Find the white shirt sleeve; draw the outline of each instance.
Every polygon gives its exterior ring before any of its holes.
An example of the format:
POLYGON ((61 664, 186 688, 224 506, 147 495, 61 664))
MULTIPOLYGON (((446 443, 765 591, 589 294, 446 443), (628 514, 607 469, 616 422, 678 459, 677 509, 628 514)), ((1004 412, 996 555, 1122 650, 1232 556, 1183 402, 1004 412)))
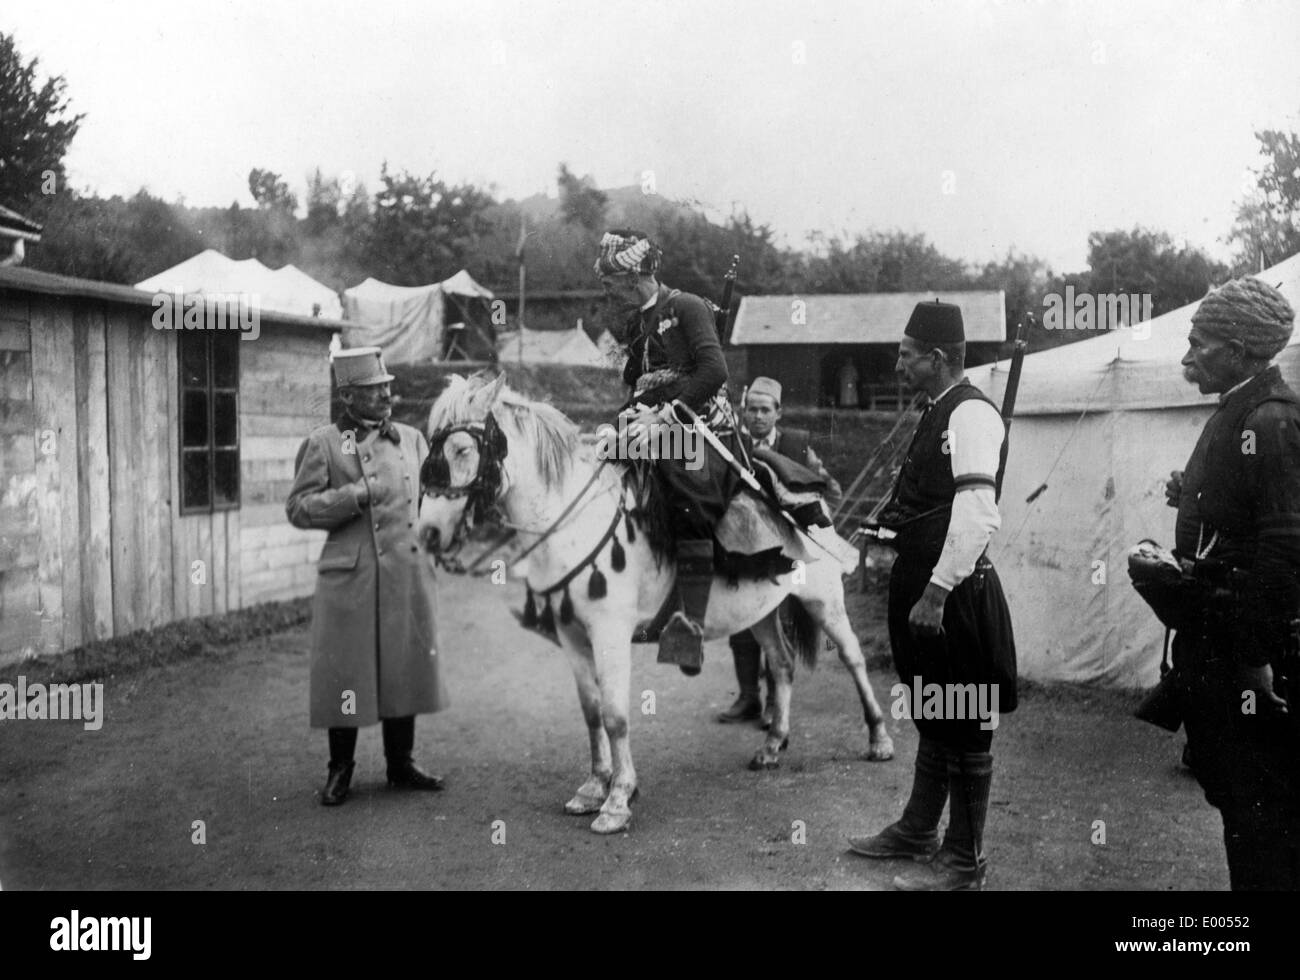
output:
POLYGON ((953 411, 945 438, 949 451, 956 488, 948 531, 943 550, 931 576, 930 582, 950 591, 971 574, 979 557, 1001 523, 995 497, 995 483, 1005 426, 997 410, 988 402, 973 398, 964 402, 953 411))

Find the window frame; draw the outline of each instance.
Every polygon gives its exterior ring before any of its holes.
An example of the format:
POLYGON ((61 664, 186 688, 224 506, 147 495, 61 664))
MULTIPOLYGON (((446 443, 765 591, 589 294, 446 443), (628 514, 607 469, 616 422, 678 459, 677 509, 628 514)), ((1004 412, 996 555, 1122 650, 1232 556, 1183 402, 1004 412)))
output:
POLYGON ((241 369, 239 347, 240 335, 216 331, 179 331, 176 354, 178 367, 178 384, 177 447, 178 463, 176 492, 181 517, 239 510, 242 502, 242 459, 240 429, 240 385, 241 369), (185 442, 186 392, 202 392, 206 400, 206 428, 204 445, 186 447, 185 442), (186 505, 186 460, 188 455, 207 454, 207 504, 186 505), (234 453, 234 493, 232 500, 218 501, 216 494, 217 457, 218 453, 234 453), (230 395, 233 403, 233 443, 218 446, 215 441, 218 395, 230 395), (206 376, 202 385, 187 384, 185 359, 186 343, 203 342, 206 376), (218 385, 214 382, 217 343, 230 344, 234 385, 218 385))

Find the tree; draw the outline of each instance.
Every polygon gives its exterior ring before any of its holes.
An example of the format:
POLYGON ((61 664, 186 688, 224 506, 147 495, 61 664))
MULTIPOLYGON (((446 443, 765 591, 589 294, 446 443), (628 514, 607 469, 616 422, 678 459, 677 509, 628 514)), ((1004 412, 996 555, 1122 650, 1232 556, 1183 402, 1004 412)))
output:
POLYGON ((255 168, 249 172, 248 181, 250 192, 260 209, 285 212, 292 215, 297 207, 297 200, 290 190, 286 182, 281 179, 279 175, 267 170, 255 168))
POLYGON ((205 239, 193 226, 191 216, 184 208, 166 203, 142 190, 128 200, 118 197, 102 199, 66 191, 52 198, 46 216, 41 245, 32 251, 27 264, 36 269, 109 282, 133 284, 192 257, 205 247, 205 239))
POLYGON ((307 202, 307 213, 305 221, 305 231, 309 236, 316 237, 324 235, 341 222, 342 193, 338 179, 325 180, 318 166, 308 181, 307 202))
POLYGON ((1270 265, 1300 251, 1300 135, 1274 130, 1256 131, 1260 154, 1266 161, 1256 172, 1256 188, 1238 206, 1235 222, 1226 240, 1237 245, 1236 257, 1237 273, 1254 272, 1262 265, 1270 265))
POLYGON ((1150 295, 1154 317, 1201 299, 1215 282, 1225 279, 1229 270, 1194 248, 1175 246, 1166 233, 1136 227, 1130 231, 1093 232, 1089 236, 1089 274, 1088 291, 1097 294, 1129 294, 1150 295))
POLYGON ((808 260, 799 284, 803 291, 829 293, 865 293, 963 289, 969 284, 969 274, 961 261, 944 255, 922 235, 894 231, 859 234, 851 244, 838 237, 813 236, 811 242, 815 252, 808 260))
POLYGON ((472 185, 450 185, 432 175, 421 178, 406 172, 396 175, 389 173, 386 162, 381 169, 382 189, 376 193, 365 249, 367 260, 377 271, 378 277, 398 285, 418 285, 444 278, 466 264, 466 259, 475 253, 480 239, 492 230, 485 213, 495 203, 490 194, 472 185))
POLYGON ((33 59, 24 66, 12 36, 0 32, 0 203, 29 214, 43 215, 48 205, 37 206, 41 199, 64 188, 64 158, 85 114, 70 115, 63 76, 54 76, 39 84, 37 77, 38 59, 33 59))
POLYGON ((608 201, 607 196, 597 188, 590 177, 579 178, 570 172, 566 163, 560 162, 558 170, 558 183, 561 212, 566 223, 575 223, 591 232, 599 231, 604 222, 604 214, 608 201))

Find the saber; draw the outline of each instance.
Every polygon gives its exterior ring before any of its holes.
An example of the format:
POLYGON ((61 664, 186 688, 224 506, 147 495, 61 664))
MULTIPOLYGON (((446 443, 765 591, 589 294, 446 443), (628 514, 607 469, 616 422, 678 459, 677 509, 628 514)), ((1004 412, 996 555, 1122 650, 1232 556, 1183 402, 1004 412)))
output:
POLYGON ((745 485, 776 510, 796 531, 818 547, 838 563, 843 560, 814 537, 764 489, 752 472, 743 467, 730 451, 690 408, 678 399, 674 399, 672 403, 674 413, 681 411, 689 420, 696 431, 701 434, 709 445, 741 478, 745 485))

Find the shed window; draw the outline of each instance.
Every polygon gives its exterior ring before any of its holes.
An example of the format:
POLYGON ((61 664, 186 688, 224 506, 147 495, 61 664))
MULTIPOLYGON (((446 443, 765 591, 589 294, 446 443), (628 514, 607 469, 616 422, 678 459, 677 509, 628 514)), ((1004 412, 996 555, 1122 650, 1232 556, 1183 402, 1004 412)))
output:
POLYGON ((239 426, 238 422, 239 334, 214 331, 185 331, 178 333, 180 369, 180 494, 182 515, 239 508, 239 426))

